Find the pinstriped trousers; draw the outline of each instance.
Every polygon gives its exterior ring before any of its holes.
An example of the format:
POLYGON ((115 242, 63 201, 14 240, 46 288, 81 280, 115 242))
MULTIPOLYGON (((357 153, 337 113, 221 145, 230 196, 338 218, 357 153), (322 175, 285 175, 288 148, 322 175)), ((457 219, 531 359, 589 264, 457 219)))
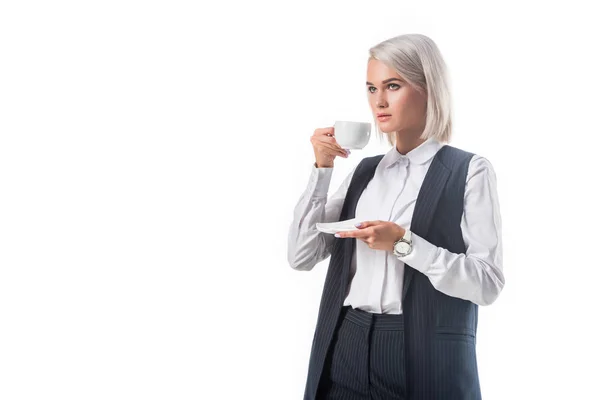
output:
POLYGON ((401 400, 406 398, 406 381, 404 351, 404 322, 402 314, 376 314, 345 306, 340 316, 341 321, 334 335, 325 363, 316 398, 322 400, 401 400))

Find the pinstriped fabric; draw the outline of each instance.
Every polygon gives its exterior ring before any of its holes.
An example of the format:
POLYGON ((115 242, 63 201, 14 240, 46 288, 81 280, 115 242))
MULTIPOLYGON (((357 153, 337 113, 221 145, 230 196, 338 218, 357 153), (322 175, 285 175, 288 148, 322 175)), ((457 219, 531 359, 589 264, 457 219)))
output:
POLYGON ((371 387, 370 388, 371 399, 378 400, 387 400, 391 399, 406 400, 405 350, 404 339, 404 330, 397 330, 385 329, 372 331, 369 375, 371 387))
MULTIPOLYGON (((403 306, 404 330, 402 336, 404 345, 402 350, 387 350, 404 353, 407 398, 417 400, 481 399, 475 351, 475 340, 477 325, 477 305, 468 301, 448 296, 434 289, 426 276, 407 265, 405 270, 403 296, 403 306)), ((456 253, 465 253, 460 223, 462 217, 465 185, 471 153, 446 145, 437 152, 427 173, 418 196, 411 224, 411 230, 432 243, 456 253)), ((346 318, 340 318, 344 298, 347 293, 349 270, 355 243, 355 239, 335 239, 326 277, 312 346, 304 400, 314 400, 334 334, 346 323, 346 318)), ((339 220, 354 218, 357 201, 374 174, 375 170, 383 155, 363 159, 354 173, 339 220)), ((395 370, 390 361, 383 369, 395 370)))
POLYGON ((369 363, 369 336, 370 332, 368 327, 363 327, 345 318, 334 336, 329 356, 326 361, 326 366, 319 389, 318 399, 323 400, 343 399, 348 400, 369 400, 369 379, 368 375, 369 363))
MULTIPOLYGON (((446 166, 439 162, 432 162, 429 168, 418 196, 411 224, 411 230, 422 237, 426 237, 433 217, 431 210, 435 210, 443 192, 439 188, 444 186, 449 176, 450 172, 446 166)), ((410 286, 415 270, 409 267, 405 272, 403 290, 403 301, 410 286)))
MULTIPOLYGON (((356 241, 348 239, 339 239, 334 241, 330 262, 326 276, 320 305, 318 313, 317 322, 309 362, 309 368, 304 398, 306 400, 311 400, 315 399, 326 356, 334 333, 340 322, 339 316, 341 311, 346 290, 351 259, 356 241)), ((352 178, 347 196, 342 207, 341 215, 346 219, 353 218, 358 200, 360 196, 375 173, 375 168, 383 155, 363 159, 356 168, 352 178)))
MULTIPOLYGON (((448 296, 434 289, 425 275, 407 266, 406 270, 412 277, 409 282, 405 282, 405 297, 403 304, 406 328, 405 337, 407 368, 407 388, 410 399, 481 399, 475 351, 475 338, 477 326, 477 305, 465 300, 448 296)), ((411 230, 436 245, 457 253, 465 253, 465 248, 460 227, 464 204, 464 192, 468 167, 472 154, 449 146, 444 146, 437 154, 426 177, 417 200, 411 230), (438 200, 433 196, 431 192, 437 192, 438 200), (430 198, 434 200, 425 200, 425 193, 430 198)))
POLYGON ((370 400, 405 399, 404 348, 403 315, 375 315, 359 310, 355 310, 350 307, 344 307, 343 320, 333 339, 330 352, 327 357, 325 369, 317 397, 320 400, 331 400, 335 399, 352 400, 370 400))

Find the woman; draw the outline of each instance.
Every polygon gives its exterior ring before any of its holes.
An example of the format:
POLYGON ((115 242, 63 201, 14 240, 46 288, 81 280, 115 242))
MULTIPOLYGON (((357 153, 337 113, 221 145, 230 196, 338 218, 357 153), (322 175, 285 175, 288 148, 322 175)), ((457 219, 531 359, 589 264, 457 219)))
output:
POLYGON ((332 197, 327 197, 335 157, 348 155, 336 142, 334 128, 317 129, 311 139, 316 159, 307 188, 297 204, 289 234, 288 260, 293 269, 308 271, 331 254, 311 352, 304 399, 481 399, 475 350, 478 306, 493 303, 503 288, 501 224, 494 169, 487 159, 448 145, 451 135, 450 97, 444 61, 435 43, 424 35, 410 34, 391 38, 371 48, 367 68, 367 95, 381 138, 384 132, 393 148, 387 154, 365 158, 355 167, 332 197), (316 230, 315 223, 352 219, 362 221, 357 230, 330 235, 316 230))

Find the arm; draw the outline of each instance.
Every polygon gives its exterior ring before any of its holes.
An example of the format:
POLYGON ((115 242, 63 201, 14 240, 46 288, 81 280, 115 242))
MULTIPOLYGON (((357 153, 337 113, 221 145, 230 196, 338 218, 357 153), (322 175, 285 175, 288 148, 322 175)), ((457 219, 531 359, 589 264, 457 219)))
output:
POLYGON ((433 286, 438 290, 448 295, 471 301, 479 305, 489 305, 497 299, 504 285, 504 279, 502 263, 502 254, 501 219, 496 184, 496 177, 492 166, 488 160, 475 154, 470 162, 465 191, 464 211, 461 223, 461 227, 466 248, 466 254, 457 254, 436 246, 412 233, 413 251, 408 255, 399 259, 428 276, 433 286))
POLYGON ((308 186, 300 198, 294 210, 293 221, 289 229, 288 242, 288 262, 293 269, 306 271, 310 271, 315 265, 328 257, 331 253, 334 236, 320 232, 316 228, 316 222, 332 222, 339 221, 341 211, 351 179, 356 167, 350 173, 331 197, 327 199, 333 168, 318 168, 313 164, 308 186))

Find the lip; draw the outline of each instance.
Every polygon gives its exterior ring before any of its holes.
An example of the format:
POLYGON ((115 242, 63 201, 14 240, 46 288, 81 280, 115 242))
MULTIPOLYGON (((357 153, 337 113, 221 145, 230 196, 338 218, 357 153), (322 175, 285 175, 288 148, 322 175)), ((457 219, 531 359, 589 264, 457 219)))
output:
POLYGON ((386 121, 390 119, 391 117, 391 115, 387 114, 381 114, 377 116, 377 119, 380 121, 386 121))
POLYGON ((377 116, 378 118, 382 116, 391 116, 391 114, 385 113, 378 113, 377 116))

